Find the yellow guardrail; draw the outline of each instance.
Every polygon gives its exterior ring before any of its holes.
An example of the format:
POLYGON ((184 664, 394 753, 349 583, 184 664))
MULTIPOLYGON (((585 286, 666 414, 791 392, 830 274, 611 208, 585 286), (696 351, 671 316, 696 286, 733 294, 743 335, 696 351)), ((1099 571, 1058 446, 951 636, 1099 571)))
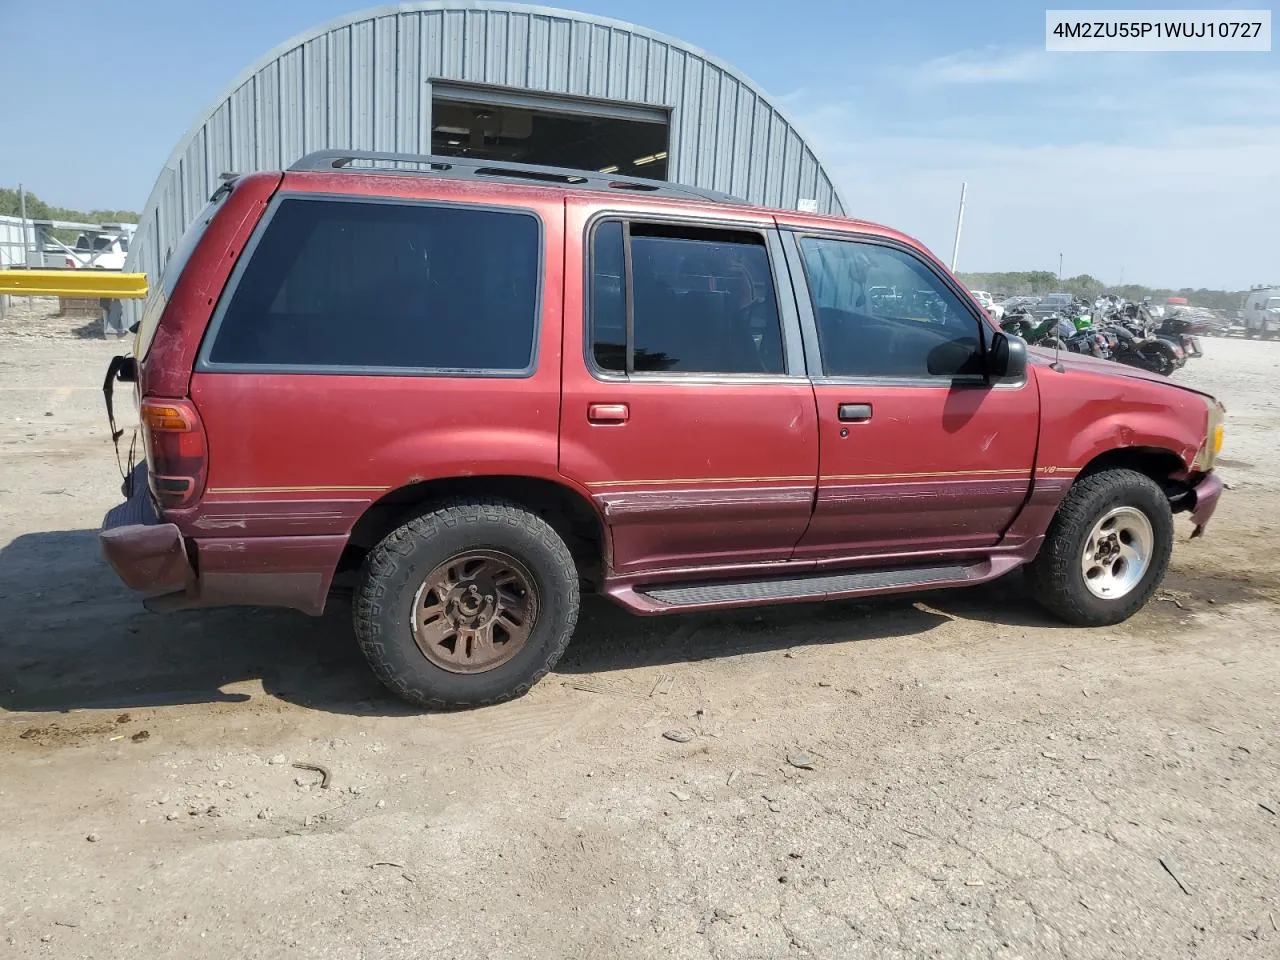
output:
POLYGON ((50 270, 32 269, 0 270, 0 293, 21 296, 58 296, 72 298, 145 299, 148 293, 147 275, 140 273, 125 273, 87 268, 50 270))

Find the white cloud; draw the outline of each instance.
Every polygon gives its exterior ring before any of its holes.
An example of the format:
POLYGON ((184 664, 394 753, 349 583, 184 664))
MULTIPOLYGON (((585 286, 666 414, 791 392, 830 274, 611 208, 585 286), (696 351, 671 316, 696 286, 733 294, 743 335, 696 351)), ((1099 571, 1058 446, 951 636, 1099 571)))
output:
POLYGON ((1052 72, 1051 54, 1039 49, 1014 49, 992 46, 977 50, 964 51, 930 60, 916 68, 913 75, 917 81, 927 84, 1022 83, 1043 79, 1052 72))
POLYGON ((915 235, 949 261, 960 182, 968 181, 969 192, 959 267, 970 270, 1057 269, 1058 253, 1064 254, 1068 274, 1090 273, 1111 284, 1123 277, 1153 285, 1242 288, 1274 274, 1280 204, 1273 171, 1280 170, 1280 132, 1222 142, 1222 130, 1183 131, 1175 141, 1145 145, 1083 143, 1064 146, 1003 146, 977 141, 921 137, 856 140, 818 137, 829 168, 842 189, 852 215, 882 222, 915 235))
POLYGON ((962 270, 1056 269, 1061 251, 1067 274, 1090 273, 1111 284, 1124 279, 1153 285, 1242 288, 1275 275, 1280 218, 1280 70, 1209 69, 1203 60, 1075 55, 1052 61, 1039 51, 968 51, 872 79, 868 89, 825 99, 806 91, 789 105, 842 190, 852 215, 882 222, 915 235, 949 262, 961 180, 970 184, 959 266, 962 270), (903 76, 936 86, 937 97, 891 100, 903 76), (964 85, 956 97, 942 85, 964 85))

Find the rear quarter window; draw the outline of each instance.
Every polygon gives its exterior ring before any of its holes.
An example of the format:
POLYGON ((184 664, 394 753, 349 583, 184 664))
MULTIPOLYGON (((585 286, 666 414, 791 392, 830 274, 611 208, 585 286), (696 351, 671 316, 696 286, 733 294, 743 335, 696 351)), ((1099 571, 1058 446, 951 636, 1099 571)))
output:
POLYGON ((534 364, 540 276, 540 223, 528 212, 427 204, 288 197, 279 200, 233 283, 232 295, 215 319, 205 359, 207 368, 263 368, 297 372, 459 372, 513 375, 530 372, 534 364))

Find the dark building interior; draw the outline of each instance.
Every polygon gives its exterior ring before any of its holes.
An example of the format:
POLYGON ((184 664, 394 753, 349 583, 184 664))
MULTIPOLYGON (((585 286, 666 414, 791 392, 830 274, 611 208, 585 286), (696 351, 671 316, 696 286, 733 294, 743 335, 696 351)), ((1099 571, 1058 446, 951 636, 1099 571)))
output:
POLYGON ((660 180, 667 180, 668 127, 666 123, 612 116, 465 102, 439 98, 433 101, 432 155, 461 156, 592 170, 660 180))

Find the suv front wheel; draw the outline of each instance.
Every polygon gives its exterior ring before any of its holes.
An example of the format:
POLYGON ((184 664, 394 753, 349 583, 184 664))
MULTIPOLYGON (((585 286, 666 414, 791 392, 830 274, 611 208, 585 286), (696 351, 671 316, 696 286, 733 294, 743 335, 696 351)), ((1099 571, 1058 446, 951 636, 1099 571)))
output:
POLYGON ((1173 547, 1173 518, 1165 492, 1150 478, 1133 470, 1113 469, 1086 476, 1072 486, 1051 523, 1038 556, 1027 570, 1032 594, 1041 605, 1068 623, 1083 626, 1103 626, 1122 622, 1142 608, 1163 579, 1173 547))
POLYGON ((500 501, 453 502, 414 519, 393 531, 367 555, 354 602, 354 626, 359 645, 378 679, 402 698, 426 708, 478 707, 522 695, 555 665, 573 633, 579 606, 578 573, 566 545, 548 523, 517 505, 500 501))

